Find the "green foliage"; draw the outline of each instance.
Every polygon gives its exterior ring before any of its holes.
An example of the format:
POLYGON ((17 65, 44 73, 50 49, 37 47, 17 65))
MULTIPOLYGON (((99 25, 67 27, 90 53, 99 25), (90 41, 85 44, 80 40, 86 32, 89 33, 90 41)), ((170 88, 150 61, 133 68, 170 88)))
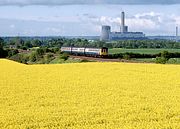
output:
POLYGON ((179 59, 175 58, 170 58, 172 59, 169 59, 167 63, 174 64, 178 64, 179 62, 178 63, 179 59))
POLYGON ((60 55, 60 59, 63 59, 64 61, 68 60, 69 56, 67 53, 64 53, 60 55))
POLYGON ((58 53, 56 54, 60 54, 60 48, 54 47, 55 48, 51 48, 49 51, 55 54, 58 53))
POLYGON ((27 48, 32 48, 34 46, 31 44, 31 40, 30 42, 29 40, 25 42, 24 46, 27 48))
POLYGON ((177 48, 175 49, 180 49, 180 43, 174 41, 162 40, 121 40, 119 41, 113 41, 112 44, 112 48, 123 48, 130 49, 145 48, 166 48, 173 49, 177 48))
POLYGON ((164 40, 123 40, 108 42, 103 42, 98 40, 90 41, 86 40, 88 39, 80 39, 82 38, 75 39, 71 39, 61 38, 55 39, 57 38, 47 39, 36 39, 34 38, 26 40, 25 39, 23 40, 19 37, 14 37, 16 38, 11 38, 8 42, 8 44, 15 45, 19 48, 19 46, 25 46, 26 48, 39 47, 45 46, 49 48, 55 48, 53 47, 59 48, 63 46, 67 46, 82 47, 94 47, 98 48, 102 47, 115 48, 122 48, 131 49, 146 48, 150 48, 154 49, 157 48, 161 48, 168 49, 166 48, 173 49, 180 49, 180 44, 179 42, 164 40))
POLYGON ((8 56, 8 51, 4 50, 3 45, 4 47, 4 41, 1 37, 0 39, 0 58, 4 58, 8 56))
POLYGON ((164 51, 173 52, 171 53, 180 52, 180 49, 154 49, 150 48, 146 49, 130 49, 118 48, 114 48, 112 49, 107 50, 109 51, 109 54, 124 53, 128 53, 126 52, 131 53, 132 52, 133 53, 148 54, 156 54, 160 53, 164 51))
POLYGON ((4 41, 1 37, 0 39, 0 48, 3 48, 4 44, 4 41))
POLYGON ((24 46, 24 40, 23 40, 19 37, 14 37, 16 38, 12 38, 9 42, 10 45, 14 45, 18 48, 21 48, 19 47, 24 46))
POLYGON ((2 48, 0 48, 0 58, 4 58, 8 56, 8 52, 2 48))
POLYGON ((35 62, 37 59, 37 57, 36 52, 33 52, 31 53, 29 58, 31 62, 35 62))
POLYGON ((42 45, 42 42, 40 40, 36 39, 34 40, 32 40, 31 43, 33 47, 38 47, 42 45))
POLYGON ((167 64, 165 63, 169 60, 167 58, 163 57, 156 57, 155 62, 155 63, 162 64, 167 64))
POLYGON ((44 56, 44 63, 49 64, 54 58, 53 54, 48 53, 48 54, 44 56))
POLYGON ((5 52, 3 48, 4 42, 4 41, 1 37, 0 40, 0 58, 4 58, 5 56, 5 52))
POLYGON ((63 44, 67 43, 68 42, 70 41, 64 38, 60 38, 58 39, 53 39, 46 41, 46 46, 51 47, 55 47, 59 48, 63 46, 63 44))
POLYGON ((8 50, 8 57, 10 57, 15 55, 19 53, 20 52, 16 49, 12 49, 8 50))
POLYGON ((22 63, 27 64, 27 63, 29 60, 29 56, 22 54, 17 54, 12 56, 8 59, 14 60, 14 61, 22 63))
POLYGON ((123 57, 123 59, 128 60, 132 59, 131 58, 129 54, 124 54, 123 57))
POLYGON ((171 57, 171 55, 168 51, 164 51, 162 52, 161 53, 161 57, 163 57, 167 59, 168 61, 171 57))
MULTIPOLYGON (((70 60, 68 55, 66 54, 60 54, 60 48, 60 47, 64 46, 85 47, 91 47, 95 48, 108 47, 110 50, 109 54, 110 54, 107 58, 122 58, 127 60, 136 58, 139 59, 144 59, 142 58, 150 59, 155 58, 156 62, 163 62, 163 64, 166 59, 166 63, 170 58, 179 58, 180 56, 180 43, 172 41, 162 40, 124 40, 108 42, 104 42, 97 40, 92 41, 85 39, 80 38, 78 39, 70 39, 62 38, 56 39, 58 38, 50 39, 30 38, 27 39, 23 38, 17 37, 13 38, 8 39, 10 40, 5 39, 8 45, 4 46, 4 41, 0 37, 0 57, 3 58, 7 56, 9 57, 17 55, 17 50, 8 50, 10 44, 15 45, 18 49, 27 50, 31 50, 21 54, 27 55, 24 53, 29 53, 28 55, 30 62, 41 63, 48 63, 52 61, 59 54, 61 55, 57 58, 63 62, 67 62, 70 60), (117 48, 112 50, 110 48, 117 48), (163 50, 168 50, 166 51, 161 51, 163 50), (139 48, 143 48, 144 49, 139 49, 139 48)), ((22 59, 19 57, 15 57, 20 59, 22 59)), ((24 60, 23 57, 22 60, 24 60)), ((27 61, 22 61, 25 62, 27 61)))
POLYGON ((40 48, 36 50, 36 52, 38 56, 42 56, 44 54, 44 50, 40 48))
POLYGON ((37 49, 36 49, 35 53, 37 57, 42 58, 45 53, 46 53, 47 49, 48 48, 39 48, 37 49))
POLYGON ((171 58, 171 54, 167 51, 164 51, 160 53, 160 57, 156 57, 155 62, 158 63, 162 64, 166 64, 167 61, 171 58))

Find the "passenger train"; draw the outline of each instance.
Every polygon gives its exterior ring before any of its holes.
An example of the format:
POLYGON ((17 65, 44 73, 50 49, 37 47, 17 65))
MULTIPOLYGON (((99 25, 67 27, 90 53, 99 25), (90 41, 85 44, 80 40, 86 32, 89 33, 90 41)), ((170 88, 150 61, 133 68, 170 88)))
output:
POLYGON ((61 52, 68 53, 74 55, 78 55, 89 56, 100 57, 104 57, 108 56, 108 48, 105 47, 101 48, 92 48, 78 47, 61 47, 61 52))

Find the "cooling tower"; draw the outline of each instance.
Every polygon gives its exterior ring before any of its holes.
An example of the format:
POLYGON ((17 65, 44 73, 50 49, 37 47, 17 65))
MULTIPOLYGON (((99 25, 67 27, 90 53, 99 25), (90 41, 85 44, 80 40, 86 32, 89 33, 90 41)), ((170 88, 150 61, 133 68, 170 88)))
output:
POLYGON ((101 37, 101 41, 109 41, 110 40, 110 36, 111 28, 110 26, 102 26, 101 37))

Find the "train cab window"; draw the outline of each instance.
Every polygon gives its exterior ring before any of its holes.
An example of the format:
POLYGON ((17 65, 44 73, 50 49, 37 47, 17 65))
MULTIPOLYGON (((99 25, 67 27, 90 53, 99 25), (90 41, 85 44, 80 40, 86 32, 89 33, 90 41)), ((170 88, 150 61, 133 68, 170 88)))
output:
POLYGON ((107 53, 108 50, 104 48, 103 47, 101 51, 103 51, 101 52, 107 53))

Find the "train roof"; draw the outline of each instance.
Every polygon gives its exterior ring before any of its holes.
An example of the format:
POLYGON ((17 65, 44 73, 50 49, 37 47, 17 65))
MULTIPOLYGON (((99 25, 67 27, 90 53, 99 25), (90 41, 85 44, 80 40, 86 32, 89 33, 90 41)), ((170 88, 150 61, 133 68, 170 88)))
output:
MULTIPOLYGON (((106 47, 99 47, 101 48, 93 47, 71 47, 74 48, 85 48, 98 49, 109 49, 106 47)), ((64 48, 66 47, 62 47, 60 48, 64 48)))

